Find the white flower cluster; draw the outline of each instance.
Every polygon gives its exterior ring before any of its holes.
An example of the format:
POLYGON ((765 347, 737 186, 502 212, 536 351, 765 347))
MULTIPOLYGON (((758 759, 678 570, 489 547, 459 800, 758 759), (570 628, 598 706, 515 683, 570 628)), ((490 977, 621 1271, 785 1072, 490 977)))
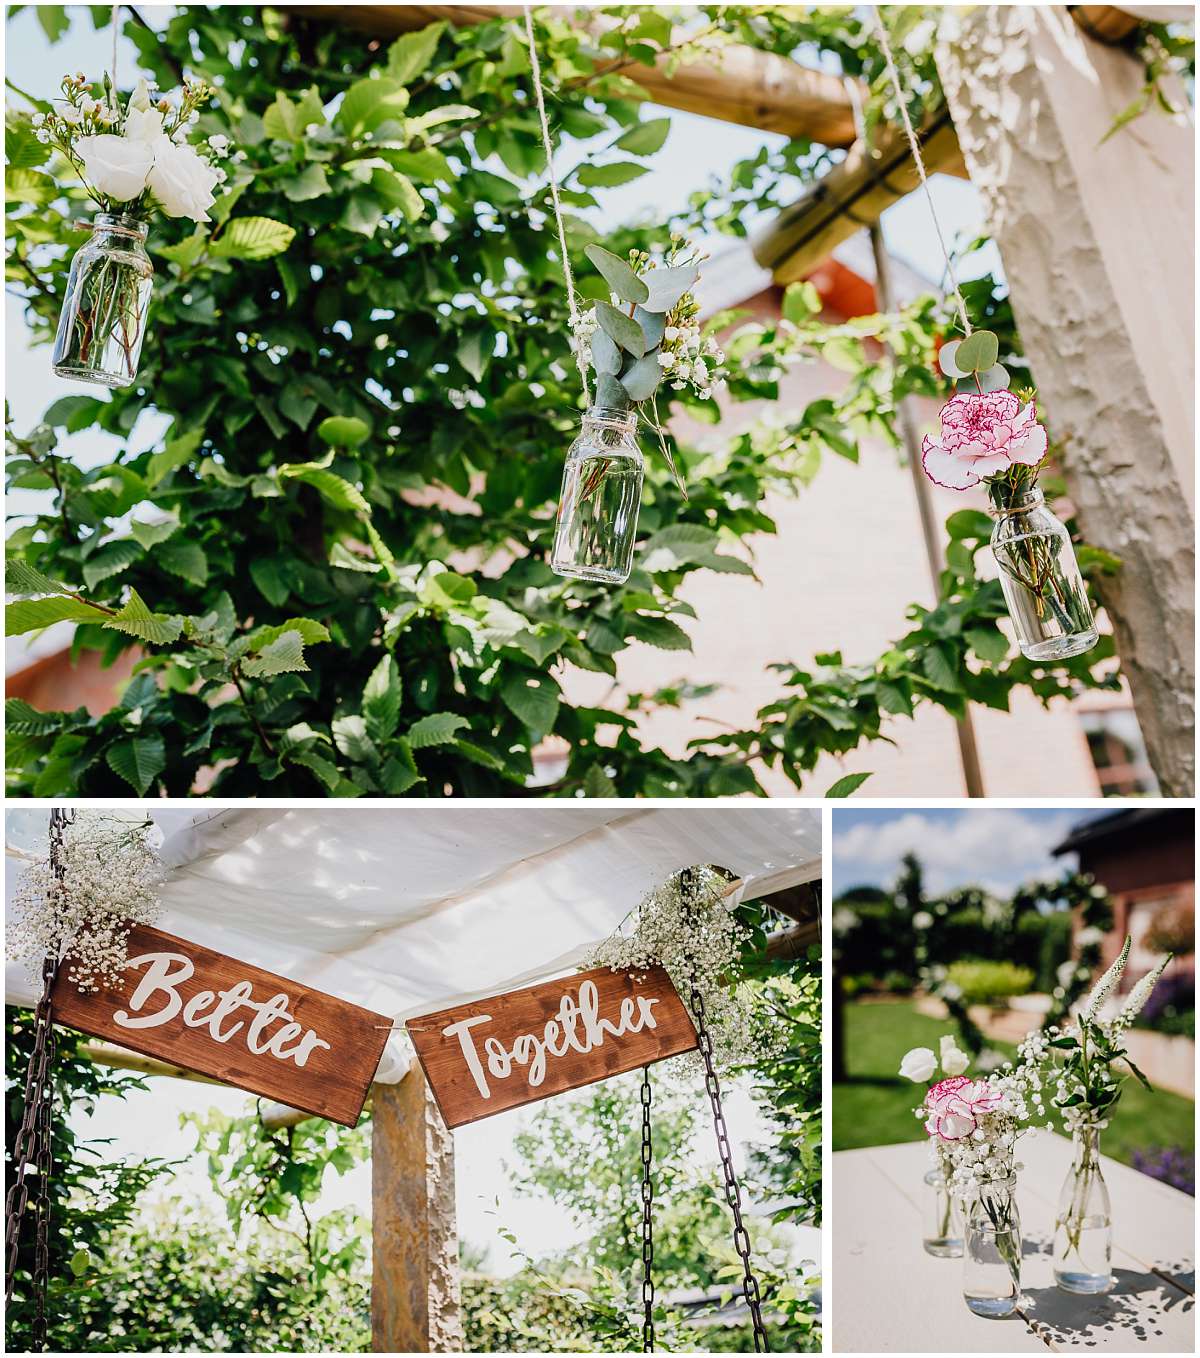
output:
MULTIPOLYGON (((685 892, 678 875, 646 896, 623 927, 589 953, 582 966, 639 971, 658 963, 666 969, 689 1010, 693 986, 704 1003, 706 1025, 713 1041, 714 1059, 720 1063, 742 1064, 765 1054, 763 1041, 755 1025, 748 987, 731 980, 741 972, 742 946, 747 932, 724 904, 725 878, 708 868, 692 870, 692 887, 685 892)), ((679 1059, 687 1066, 697 1067, 700 1057, 694 1051, 679 1059)))
POLYGON ((159 913, 159 890, 165 874, 162 863, 150 837, 154 829, 150 822, 132 823, 99 813, 81 812, 75 824, 68 828, 60 855, 61 879, 54 873, 48 856, 28 865, 21 873, 13 897, 13 923, 6 942, 9 958, 26 963, 31 975, 38 975, 45 957, 67 955, 68 978, 84 992, 95 991, 104 983, 118 981, 125 966, 128 931, 132 923, 153 924, 159 913))
POLYGON ((81 73, 62 80, 63 97, 52 112, 36 114, 32 120, 38 140, 61 151, 77 172, 101 209, 111 210, 115 204, 130 205, 122 210, 143 218, 154 204, 166 215, 201 222, 210 220, 207 209, 213 205, 215 188, 227 179, 226 171, 212 163, 230 156, 230 141, 220 133, 194 146, 187 139, 199 118, 198 107, 211 97, 212 90, 203 83, 185 82, 177 106, 165 96, 153 101, 146 80, 141 80, 123 109, 115 96, 97 99, 81 73))
POLYGON ((711 399, 725 388, 725 383, 722 368, 726 356, 714 335, 703 336, 698 316, 693 314, 677 324, 668 324, 665 329, 663 341, 658 354, 659 363, 671 380, 672 390, 683 390, 690 384, 699 399, 711 399))

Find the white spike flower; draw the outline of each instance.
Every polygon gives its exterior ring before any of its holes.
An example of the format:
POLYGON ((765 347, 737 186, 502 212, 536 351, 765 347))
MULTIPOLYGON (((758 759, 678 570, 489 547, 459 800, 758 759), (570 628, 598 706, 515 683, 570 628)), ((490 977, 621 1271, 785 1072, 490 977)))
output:
POLYGON ((1131 937, 1127 936, 1120 954, 1093 989, 1082 1009, 1080 1015, 1081 1021, 1091 1022, 1095 1019, 1100 1007, 1112 992, 1124 971, 1131 950, 1131 937))
POLYGON ((1160 977, 1174 954, 1167 954, 1158 965, 1138 981, 1113 1023, 1112 1032, 1114 1036, 1130 1026, 1144 1007, 1160 977))

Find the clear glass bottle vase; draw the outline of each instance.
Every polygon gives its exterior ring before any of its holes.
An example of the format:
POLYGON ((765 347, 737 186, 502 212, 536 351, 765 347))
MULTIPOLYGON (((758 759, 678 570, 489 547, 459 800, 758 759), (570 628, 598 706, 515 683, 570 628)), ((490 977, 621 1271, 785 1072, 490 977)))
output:
POLYGON ((590 407, 583 419, 581 431, 569 448, 563 476, 551 566, 560 576, 622 584, 631 573, 644 474, 644 459, 637 442, 637 412, 598 406, 590 407))
POLYGON ((1045 504, 1043 493, 1033 485, 1015 489, 1003 482, 991 486, 995 523, 991 535, 991 547, 1000 572, 1000 582, 1021 652, 1034 661, 1063 659, 1086 652, 1095 645, 1098 637, 1088 597, 1067 529, 1045 504))
POLYGON ((989 1182, 974 1190, 965 1202, 963 1291, 966 1305, 975 1314, 989 1318, 1003 1318, 1013 1314, 1019 1302, 1022 1247, 1019 1215, 1015 1196, 1016 1180, 1011 1178, 989 1182))
POLYGON ((153 282, 153 267, 145 249, 148 224, 128 215, 98 213, 92 224, 92 236, 73 256, 51 364, 60 377, 118 388, 129 387, 136 379, 153 282))
POLYGON ((1057 1214, 1053 1254, 1054 1277, 1058 1288, 1071 1293, 1091 1295, 1109 1292, 1114 1282, 1111 1265, 1112 1240, 1110 1199, 1100 1165, 1098 1128, 1080 1128, 1075 1133, 1073 1143, 1073 1162, 1061 1189, 1057 1214))
POLYGON ((924 1176, 925 1189, 923 1201, 923 1247, 926 1253, 939 1257, 960 1257, 963 1252, 962 1214, 958 1199, 951 1190, 945 1175, 940 1168, 932 1168, 924 1176))

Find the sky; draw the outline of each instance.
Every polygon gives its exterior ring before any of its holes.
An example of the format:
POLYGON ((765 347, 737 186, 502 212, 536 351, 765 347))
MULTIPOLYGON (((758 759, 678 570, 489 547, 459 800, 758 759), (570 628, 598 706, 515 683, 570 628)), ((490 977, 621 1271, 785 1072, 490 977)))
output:
POLYGON ((1094 808, 1016 809, 973 807, 963 810, 915 809, 833 809, 832 875, 833 896, 859 885, 889 886, 896 880, 902 855, 912 850, 923 864, 927 889, 936 894, 960 887, 976 885, 1001 896, 1031 878, 1058 877, 1064 869, 1076 866, 1075 854, 1056 859, 1051 852, 1073 826, 1108 812, 1094 808))

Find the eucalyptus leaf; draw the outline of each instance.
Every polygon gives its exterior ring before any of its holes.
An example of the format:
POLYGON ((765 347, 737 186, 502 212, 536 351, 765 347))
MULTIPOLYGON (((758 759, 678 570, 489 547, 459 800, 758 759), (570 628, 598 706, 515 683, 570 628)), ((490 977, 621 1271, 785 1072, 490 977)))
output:
POLYGON ((597 384, 595 402, 598 406, 606 407, 612 409, 624 409, 628 408, 630 400, 625 388, 617 377, 608 373, 599 373, 597 377, 597 384))
POLYGON ((958 367, 954 359, 962 341, 954 340, 943 345, 938 354, 938 360, 941 371, 948 377, 956 379, 965 375, 958 367))
POLYGON ((953 362, 961 373, 981 372, 991 368, 997 361, 999 349, 998 338, 992 331, 978 330, 964 340, 960 341, 953 357, 953 362))
POLYGON ((647 311, 644 307, 637 307, 634 314, 634 318, 642 328, 646 344, 646 352, 657 348, 663 340, 666 322, 664 312, 647 311))
POLYGON ((620 377, 621 384, 634 402, 641 402, 653 395, 661 380, 663 373, 656 353, 648 353, 643 357, 634 361, 620 377))
POLYGON ((641 327, 633 318, 609 304, 601 301, 596 303, 597 316, 600 327, 622 348, 639 359, 646 351, 645 338, 641 327))
POLYGON ((987 370, 976 374, 978 385, 977 390, 981 389, 985 393, 1008 389, 1010 381, 1010 375, 1003 365, 997 364, 987 370))
POLYGON ((598 374, 610 374, 615 375, 619 373, 623 362, 623 356, 618 346, 605 331, 598 329, 593 334, 591 340, 591 350, 593 366, 598 374))
POLYGON ((628 303, 645 303, 649 294, 647 284, 637 276, 627 262, 597 244, 590 244, 583 251, 616 294, 628 303))
POLYGON ((654 312, 668 312, 696 282, 699 276, 699 270, 696 264, 651 270, 644 278, 649 296, 645 299, 640 299, 646 310, 654 312))

